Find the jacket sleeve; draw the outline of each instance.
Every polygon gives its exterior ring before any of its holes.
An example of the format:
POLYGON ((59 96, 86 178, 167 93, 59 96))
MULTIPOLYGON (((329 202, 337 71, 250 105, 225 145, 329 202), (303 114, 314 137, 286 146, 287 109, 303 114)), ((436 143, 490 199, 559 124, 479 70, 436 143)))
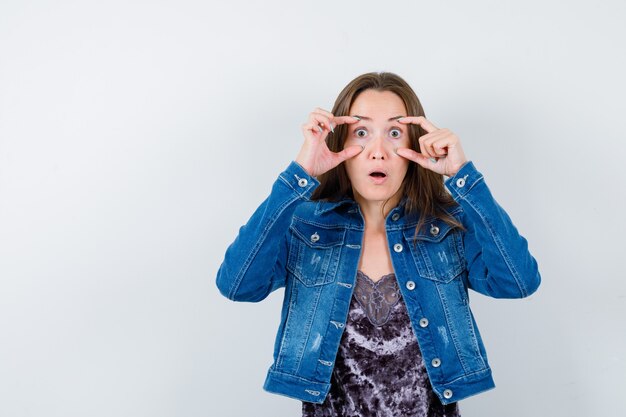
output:
POLYGON ((445 185, 455 200, 461 205, 464 215, 462 222, 467 229, 464 234, 463 241, 468 273, 466 285, 478 292, 496 298, 521 298, 529 296, 537 290, 541 281, 537 263, 529 251, 527 241, 518 231, 505 211, 495 200, 485 182, 483 176, 475 167, 472 161, 468 161, 456 174, 445 181, 445 185))
POLYGON ((224 259, 217 273, 216 284, 221 294, 231 300, 254 302, 263 300, 273 291, 285 285, 285 260, 287 252, 285 236, 290 224, 292 215, 299 203, 307 200, 319 183, 315 178, 311 176, 293 160, 286 170, 282 172, 274 183, 270 194, 255 211, 246 224, 240 228, 239 232, 233 243, 227 248, 224 259))

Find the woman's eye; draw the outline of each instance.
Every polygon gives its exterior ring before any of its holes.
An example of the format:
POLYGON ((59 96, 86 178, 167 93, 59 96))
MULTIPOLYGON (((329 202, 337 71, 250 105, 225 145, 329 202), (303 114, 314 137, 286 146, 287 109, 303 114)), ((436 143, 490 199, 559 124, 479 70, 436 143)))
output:
POLYGON ((360 138, 366 137, 367 135, 367 131, 364 129, 357 129, 355 132, 356 136, 360 138))
POLYGON ((391 137, 394 138, 399 138, 402 134, 402 132, 398 129, 392 129, 390 132, 391 137))

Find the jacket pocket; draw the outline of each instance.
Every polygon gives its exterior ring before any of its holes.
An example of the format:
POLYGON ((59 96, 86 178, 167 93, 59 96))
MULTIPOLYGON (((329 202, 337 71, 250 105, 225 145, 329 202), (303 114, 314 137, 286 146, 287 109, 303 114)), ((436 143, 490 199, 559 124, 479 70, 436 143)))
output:
POLYGON ((437 220, 426 224, 425 228, 415 236, 415 229, 405 229, 404 236, 410 250, 420 276, 427 279, 439 282, 447 283, 459 275, 464 270, 465 261, 462 254, 462 240, 459 232, 443 221, 437 220))
POLYGON ((313 286, 326 284, 334 281, 345 236, 345 229, 331 228, 308 222, 295 216, 290 226, 290 241, 287 268, 294 276, 306 286, 313 286))

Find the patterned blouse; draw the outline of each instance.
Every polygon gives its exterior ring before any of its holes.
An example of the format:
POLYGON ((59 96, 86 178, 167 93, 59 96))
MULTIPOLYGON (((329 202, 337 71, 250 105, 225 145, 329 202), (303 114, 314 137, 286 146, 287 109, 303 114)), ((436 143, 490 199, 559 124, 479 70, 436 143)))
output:
POLYGON ((394 274, 385 275, 376 283, 359 270, 347 321, 333 369, 330 391, 323 404, 302 402, 303 417, 399 417, 460 417, 457 402, 443 406, 432 389, 416 338, 394 274))

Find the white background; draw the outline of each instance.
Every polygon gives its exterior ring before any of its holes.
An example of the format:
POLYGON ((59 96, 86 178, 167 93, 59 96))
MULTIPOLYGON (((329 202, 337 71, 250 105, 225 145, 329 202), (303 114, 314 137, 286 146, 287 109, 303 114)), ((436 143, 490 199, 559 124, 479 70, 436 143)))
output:
POLYGON ((414 87, 431 122, 454 131, 496 197, 511 216, 538 261, 544 282, 537 293, 524 300, 495 300, 471 292, 473 310, 484 337, 497 388, 460 402, 463 417, 580 416, 622 416, 625 408, 626 370, 626 273, 624 269, 624 146, 626 5, 623 1, 396 1, 279 2, 135 1, 5 1, 0 2, 0 416, 60 416, 298 416, 301 402, 262 391, 279 320, 283 289, 258 304, 229 302, 218 293, 214 279, 225 250, 280 173, 296 155, 302 139, 300 126, 315 106, 330 109, 341 88, 360 73, 383 70, 398 73, 414 87))

